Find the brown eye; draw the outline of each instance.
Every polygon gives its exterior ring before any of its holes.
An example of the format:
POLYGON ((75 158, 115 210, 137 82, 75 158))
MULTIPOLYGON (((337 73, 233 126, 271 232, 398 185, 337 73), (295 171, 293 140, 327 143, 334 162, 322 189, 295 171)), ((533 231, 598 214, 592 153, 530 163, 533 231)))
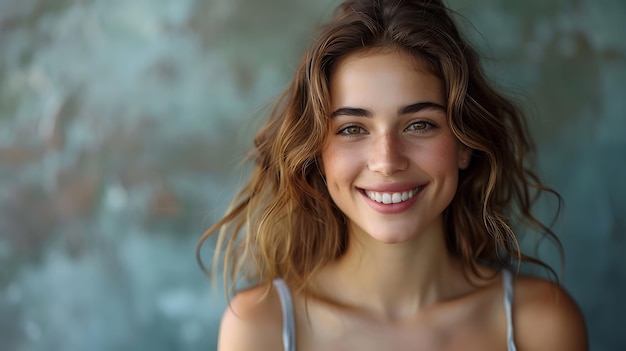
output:
POLYGON ((354 135, 365 134, 366 132, 362 127, 356 126, 349 126, 344 128, 339 131, 339 134, 350 135, 354 135))
POLYGON ((432 123, 425 121, 418 121, 411 123, 406 129, 407 131, 411 131, 420 133, 424 133, 435 127, 432 123))
POLYGON ((410 125, 408 129, 413 130, 423 130, 427 128, 427 126, 425 122, 415 122, 410 125))

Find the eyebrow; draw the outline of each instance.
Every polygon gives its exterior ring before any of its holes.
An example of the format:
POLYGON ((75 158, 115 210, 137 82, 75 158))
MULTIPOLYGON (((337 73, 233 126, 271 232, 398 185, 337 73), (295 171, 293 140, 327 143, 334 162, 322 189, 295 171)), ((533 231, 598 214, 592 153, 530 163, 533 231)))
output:
MULTIPOLYGON (((446 113, 446 108, 439 104, 431 102, 421 102, 413 104, 401 108, 397 111, 400 115, 413 114, 428 109, 441 111, 446 113)), ((347 116, 364 117, 372 117, 372 112, 366 109, 349 107, 345 107, 335 110, 330 116, 335 117, 341 115, 347 116)))

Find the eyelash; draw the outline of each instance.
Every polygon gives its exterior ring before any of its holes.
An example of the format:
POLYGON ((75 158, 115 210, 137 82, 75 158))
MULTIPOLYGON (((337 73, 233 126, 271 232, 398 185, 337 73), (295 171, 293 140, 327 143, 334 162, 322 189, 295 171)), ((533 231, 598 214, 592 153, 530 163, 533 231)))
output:
POLYGON ((337 134, 344 135, 350 137, 354 137, 363 134, 367 133, 365 129, 363 127, 356 125, 346 125, 348 126, 343 126, 338 130, 337 134), (352 128, 354 128, 359 129, 359 133, 354 134, 346 132, 352 128), (363 131, 366 133, 361 133, 361 131, 363 131))
MULTIPOLYGON (((362 127, 358 125, 347 125, 341 127, 337 132, 338 135, 342 135, 350 137, 355 137, 363 134, 367 134, 367 131, 362 127), (352 134, 347 131, 352 128, 356 128, 360 132, 352 134)), ((420 129, 413 129, 412 132, 423 134, 428 132, 432 129, 438 127, 434 123, 427 121, 421 120, 411 122, 407 128, 405 128, 405 131, 411 131, 410 129, 411 127, 423 123, 424 127, 420 129)))
POLYGON ((409 130, 409 128, 415 125, 419 124, 423 124, 425 128, 419 129, 415 129, 412 131, 419 133, 426 133, 433 129, 437 127, 434 123, 428 121, 422 120, 417 120, 419 121, 414 121, 409 124, 409 126, 404 130, 409 130))

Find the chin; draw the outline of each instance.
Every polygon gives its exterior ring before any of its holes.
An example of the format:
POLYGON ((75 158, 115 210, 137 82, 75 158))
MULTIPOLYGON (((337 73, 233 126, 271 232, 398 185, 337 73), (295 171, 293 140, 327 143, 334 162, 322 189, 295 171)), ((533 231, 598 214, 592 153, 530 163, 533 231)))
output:
POLYGON ((415 226, 411 226, 411 228, 393 226, 391 225, 385 225, 384 228, 372 228, 369 230, 363 230, 364 234, 376 241, 381 243, 388 244, 399 244, 404 243, 410 241, 415 238, 418 234, 416 233, 415 226))

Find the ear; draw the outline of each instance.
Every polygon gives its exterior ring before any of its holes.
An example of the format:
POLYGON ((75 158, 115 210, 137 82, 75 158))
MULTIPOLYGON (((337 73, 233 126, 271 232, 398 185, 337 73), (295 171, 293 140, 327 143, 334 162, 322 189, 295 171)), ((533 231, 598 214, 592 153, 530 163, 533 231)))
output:
POLYGON ((458 167, 460 170, 464 170, 468 168, 471 162, 472 150, 472 149, 464 145, 461 145, 460 148, 461 148, 458 154, 458 167))

